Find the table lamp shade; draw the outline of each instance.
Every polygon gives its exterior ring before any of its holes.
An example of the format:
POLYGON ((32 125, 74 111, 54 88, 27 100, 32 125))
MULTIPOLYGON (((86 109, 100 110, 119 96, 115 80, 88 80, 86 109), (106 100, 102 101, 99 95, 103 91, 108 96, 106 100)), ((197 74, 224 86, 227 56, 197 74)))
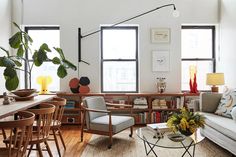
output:
POLYGON ((224 73, 208 73, 207 76, 207 83, 205 84, 210 85, 224 85, 224 73))

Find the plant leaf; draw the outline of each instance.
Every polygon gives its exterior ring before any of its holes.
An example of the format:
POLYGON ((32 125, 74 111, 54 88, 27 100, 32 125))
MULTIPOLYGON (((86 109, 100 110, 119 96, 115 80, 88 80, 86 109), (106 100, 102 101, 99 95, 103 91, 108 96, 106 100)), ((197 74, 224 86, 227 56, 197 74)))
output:
POLYGON ((75 71, 77 70, 77 68, 74 64, 69 61, 65 59, 65 60, 62 61, 70 68, 75 71))
POLYGON ((21 44, 18 49, 17 52, 17 56, 19 57, 23 57, 24 53, 23 45, 21 44))
POLYGON ((14 67, 15 66, 14 62, 10 59, 4 56, 5 57, 1 57, 0 62, 0 66, 5 67, 14 67))
POLYGON ((4 76, 7 78, 12 78, 16 76, 17 74, 15 69, 13 68, 7 67, 4 71, 4 76))
POLYGON ((14 21, 13 23, 15 27, 16 27, 21 31, 22 31, 18 24, 17 25, 14 21))
POLYGON ((51 52, 51 51, 46 43, 45 43, 41 45, 40 48, 40 49, 44 51, 51 52))
POLYGON ((21 43, 21 32, 17 32, 16 34, 12 36, 9 40, 9 43, 11 47, 16 49, 17 47, 18 49, 21 43))
POLYGON ((16 65, 19 67, 23 66, 22 65, 22 63, 16 60, 12 60, 15 64, 16 65))
POLYGON ((52 60, 52 63, 55 64, 60 64, 61 62, 59 58, 58 57, 54 57, 52 60))
POLYGON ((57 70, 57 74, 60 78, 64 78, 67 74, 67 72, 64 66, 62 65, 60 65, 57 70))
POLYGON ((30 42, 31 45, 33 41, 31 37, 25 32, 23 34, 25 41, 30 42))
POLYGON ((19 80, 17 76, 17 74, 15 77, 6 79, 5 86, 7 90, 12 91, 10 90, 14 90, 18 87, 19 83, 19 80))
POLYGON ((2 47, 0 47, 0 49, 2 49, 5 53, 6 51, 6 53, 9 58, 9 51, 8 51, 2 47))
POLYGON ((60 48, 53 47, 59 54, 62 60, 66 59, 65 58, 64 54, 62 49, 60 48))

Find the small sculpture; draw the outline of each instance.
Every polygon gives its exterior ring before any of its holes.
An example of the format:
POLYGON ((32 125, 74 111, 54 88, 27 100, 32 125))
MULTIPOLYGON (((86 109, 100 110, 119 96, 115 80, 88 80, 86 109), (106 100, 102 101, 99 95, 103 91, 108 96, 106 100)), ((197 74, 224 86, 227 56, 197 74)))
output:
POLYGON ((3 105, 7 105, 10 104, 10 100, 6 92, 3 93, 3 97, 4 101, 3 99, 3 105))
POLYGON ((164 80, 167 78, 162 78, 160 77, 156 79, 160 80, 157 82, 157 89, 158 93, 162 93, 165 92, 166 86, 166 82, 164 80))
POLYGON ((197 84, 197 80, 196 76, 197 72, 197 67, 194 65, 190 65, 189 70, 190 79, 189 83, 190 89, 190 93, 198 93, 197 84))

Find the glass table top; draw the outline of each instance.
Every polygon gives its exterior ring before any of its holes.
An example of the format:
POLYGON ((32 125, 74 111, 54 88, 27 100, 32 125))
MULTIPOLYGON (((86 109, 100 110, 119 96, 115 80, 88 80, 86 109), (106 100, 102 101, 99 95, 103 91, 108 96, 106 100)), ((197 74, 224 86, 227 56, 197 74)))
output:
POLYGON ((167 148, 175 149, 184 148, 183 144, 186 146, 195 145, 201 142, 205 137, 201 135, 200 130, 201 129, 197 129, 197 131, 193 134, 191 136, 187 137, 182 142, 175 142, 171 140, 166 136, 169 134, 173 134, 173 132, 166 132, 164 133, 162 138, 159 138, 155 137, 155 131, 150 129, 151 128, 143 127, 136 130, 136 132, 137 136, 144 141, 156 146, 160 147, 167 148))

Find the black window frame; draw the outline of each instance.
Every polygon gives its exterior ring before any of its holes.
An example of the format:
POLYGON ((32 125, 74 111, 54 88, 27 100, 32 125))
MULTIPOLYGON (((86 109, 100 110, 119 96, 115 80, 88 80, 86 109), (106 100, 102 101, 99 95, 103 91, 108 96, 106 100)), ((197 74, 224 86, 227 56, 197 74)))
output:
MULTIPOLYGON (((183 27, 182 25, 181 32, 184 29, 210 29, 212 32, 212 58, 182 58, 181 56, 181 63, 182 65, 182 61, 212 61, 213 65, 212 73, 216 72, 216 46, 215 48, 216 44, 216 33, 215 29, 216 29, 214 25, 201 26, 195 25, 187 25, 189 26, 184 25, 183 27)), ((202 91, 209 91, 207 90, 199 90, 202 91)), ((187 90, 183 90, 182 89, 180 90, 185 91, 187 90)))
MULTIPOLYGON (((60 27, 58 26, 25 26, 25 28, 24 28, 26 33, 27 33, 31 30, 60 30, 60 27)), ((29 87, 28 82, 29 81, 28 78, 29 78, 28 75, 27 71, 28 69, 27 63, 25 61, 24 68, 24 73, 25 79, 24 77, 25 87, 26 89, 29 88, 28 85, 29 87)), ((28 58, 28 52, 26 52, 25 55, 25 59, 28 60, 30 61, 28 62, 33 62, 33 60, 28 58)), ((51 62, 49 61, 44 61, 47 62, 51 62)))
POLYGON ((139 73, 138 60, 139 62, 138 53, 138 26, 116 26, 112 27, 106 26, 101 26, 101 44, 101 92, 104 93, 138 93, 139 91, 139 73), (103 80, 103 63, 107 61, 113 61, 117 62, 121 61, 130 61, 134 62, 135 60, 136 66, 136 90, 134 91, 104 91, 103 80), (135 30, 136 34, 136 50, 135 59, 103 59, 103 30, 108 30, 111 29, 123 29, 125 30, 130 29, 135 30))

